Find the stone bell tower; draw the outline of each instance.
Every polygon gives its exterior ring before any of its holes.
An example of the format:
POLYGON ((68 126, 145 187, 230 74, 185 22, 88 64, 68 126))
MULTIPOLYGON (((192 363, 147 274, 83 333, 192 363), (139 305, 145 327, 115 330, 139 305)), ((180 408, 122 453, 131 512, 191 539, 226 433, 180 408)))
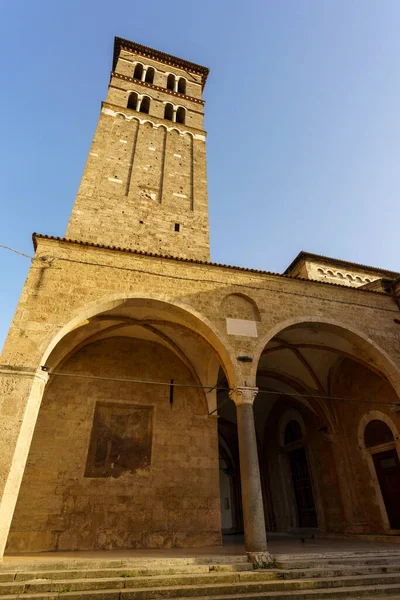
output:
POLYGON ((75 240, 209 261, 209 240, 205 134, 203 122, 204 104, 202 93, 208 73, 207 68, 120 38, 115 38, 113 65, 106 101, 102 103, 101 113, 65 237, 75 240))

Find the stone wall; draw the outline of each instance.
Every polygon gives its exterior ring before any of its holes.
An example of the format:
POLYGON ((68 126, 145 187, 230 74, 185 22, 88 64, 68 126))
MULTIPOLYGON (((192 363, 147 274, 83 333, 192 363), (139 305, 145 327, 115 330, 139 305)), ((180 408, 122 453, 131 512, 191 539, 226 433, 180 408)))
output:
POLYGON ((360 402, 339 402, 336 411, 342 437, 341 443, 345 446, 346 452, 345 456, 346 462, 341 466, 347 470, 347 483, 350 494, 349 500, 355 515, 355 519, 359 524, 359 533, 382 533, 384 529, 378 489, 379 489, 375 471, 369 469, 366 453, 363 450, 363 436, 364 428, 361 428, 361 441, 358 436, 361 420, 370 414, 379 414, 376 418, 380 419, 382 414, 400 433, 400 412, 395 412, 390 403, 395 403, 399 401, 395 391, 382 376, 349 359, 344 359, 337 372, 333 386, 333 395, 348 398, 356 398, 360 402))
MULTIPOLYGON (((271 338, 288 325, 304 322, 331 323, 339 326, 348 351, 389 377, 394 388, 399 392, 400 330, 395 321, 399 314, 395 301, 388 295, 263 273, 129 253, 38 237, 36 254, 7 338, 1 360, 6 371, 1 374, 1 440, 2 444, 0 482, 9 499, 4 505, 5 513, 13 508, 12 500, 18 493, 18 478, 24 471, 24 446, 19 446, 12 457, 20 431, 29 442, 29 429, 35 422, 34 406, 40 405, 40 389, 34 389, 29 395, 35 372, 40 366, 49 348, 62 346, 68 342, 68 331, 84 340, 89 317, 121 303, 121 312, 140 319, 151 313, 152 302, 162 302, 156 316, 159 321, 181 323, 193 332, 192 342, 182 332, 177 344, 186 343, 186 349, 195 348, 196 370, 204 374, 204 385, 214 386, 217 381, 210 366, 210 354, 196 346, 196 340, 207 340, 208 348, 213 348, 227 375, 229 387, 256 384, 255 376, 260 353, 271 338), (229 334, 227 330, 227 314, 231 319, 239 316, 238 305, 254 307, 244 315, 248 318, 257 313, 256 337, 229 334), (123 308, 125 298, 143 298, 141 308, 123 308), (232 294, 241 295, 230 312, 231 299, 223 300, 232 294), (239 362, 237 356, 250 356, 253 362, 239 362)), ((81 455, 81 470, 85 468, 86 456, 81 455)), ((86 429, 86 452, 88 447, 90 432, 86 429)), ((217 490, 218 469, 216 465, 215 472, 217 490)), ((33 548, 36 543, 34 539, 28 547, 33 548)))
POLYGON ((106 100, 103 106, 65 237, 77 240, 209 261, 209 238, 205 134, 203 121, 204 107, 198 75, 185 73, 179 68, 149 60, 123 51, 111 80, 106 100), (154 85, 148 85, 132 78, 135 60, 157 68, 154 85), (166 89, 167 71, 187 79, 186 95, 171 92, 166 89), (148 114, 127 107, 130 93, 150 97, 150 106, 148 114), (185 108, 185 124, 163 119, 166 103, 185 108))
MULTIPOLYGON (((208 416, 203 392, 189 388, 175 388, 171 403, 170 387, 54 376, 43 401, 36 426, 8 543, 8 552, 58 550, 156 547, 211 545, 220 543, 220 516, 216 419, 208 416), (121 419, 120 436, 135 440, 144 436, 144 447, 150 440, 151 446, 144 464, 135 464, 135 448, 127 448, 134 465, 100 476, 88 476, 88 454, 96 403, 111 404, 115 420, 121 419), (140 429, 130 436, 126 420, 127 408, 137 412, 138 407, 151 407, 151 426, 139 423, 140 429)), ((85 346, 65 363, 60 372, 123 379, 137 379, 195 385, 194 379, 179 359, 167 348, 153 342, 123 337, 114 337, 85 346)), ((136 453, 144 455, 140 445, 136 453)), ((119 433, 114 431, 114 441, 119 433)))
POLYGON ((131 121, 117 114, 114 109, 109 109, 108 113, 102 113, 67 230, 66 237, 85 241, 205 260, 209 260, 209 245, 205 141, 195 138, 188 133, 167 130, 165 126, 156 127, 151 123, 130 114, 131 121))

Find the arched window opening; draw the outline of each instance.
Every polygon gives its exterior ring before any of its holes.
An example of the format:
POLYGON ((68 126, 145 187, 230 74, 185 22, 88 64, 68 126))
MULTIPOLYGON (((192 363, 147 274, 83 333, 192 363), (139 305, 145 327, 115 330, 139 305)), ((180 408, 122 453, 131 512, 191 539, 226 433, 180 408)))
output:
POLYGON ((137 110, 138 101, 138 97, 136 93, 131 93, 128 98, 128 101, 127 108, 134 110, 137 110))
POLYGON ((387 423, 379 419, 375 419, 368 422, 364 430, 364 443, 371 460, 374 466, 376 478, 376 488, 379 489, 385 509, 384 517, 390 528, 396 530, 400 528, 400 505, 398 497, 398 493, 400 478, 400 463, 395 440, 392 430, 387 423))
POLYGON ((394 441, 394 437, 392 432, 388 425, 384 422, 380 420, 372 420, 366 425, 364 433, 364 438, 365 446, 369 448, 392 442, 394 441))
POLYGON ((140 107, 140 112, 148 114, 149 113, 150 103, 150 99, 148 96, 144 96, 141 102, 140 107))
POLYGON ((182 94, 186 94, 186 82, 185 78, 180 77, 178 81, 178 89, 177 91, 182 94))
POLYGON ((150 83, 152 84, 154 80, 155 69, 153 67, 149 67, 147 70, 145 80, 145 82, 150 83))
POLYGON ((133 78, 141 80, 142 79, 143 71, 143 66, 141 63, 137 63, 134 70, 133 78))
POLYGON ((303 436, 300 424, 295 420, 290 420, 287 424, 285 429, 284 438, 284 444, 286 445, 303 439, 303 436))
POLYGON ((185 114, 186 112, 184 108, 183 107, 179 107, 177 110, 176 115, 176 122, 179 123, 184 124, 185 122, 185 114))
POLYGON ((165 106, 164 115, 164 119, 172 121, 173 119, 173 105, 169 103, 168 102, 165 106))
POLYGON ((175 81, 175 77, 173 74, 169 74, 167 78, 167 89, 174 91, 175 81))

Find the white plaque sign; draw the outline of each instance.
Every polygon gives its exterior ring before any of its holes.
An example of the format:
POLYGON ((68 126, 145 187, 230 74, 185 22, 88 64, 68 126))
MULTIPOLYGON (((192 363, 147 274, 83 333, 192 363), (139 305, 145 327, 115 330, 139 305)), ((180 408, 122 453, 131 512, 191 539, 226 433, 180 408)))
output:
POLYGON ((229 335, 233 335, 249 337, 258 337, 256 321, 242 319, 226 318, 227 328, 227 332, 229 335))

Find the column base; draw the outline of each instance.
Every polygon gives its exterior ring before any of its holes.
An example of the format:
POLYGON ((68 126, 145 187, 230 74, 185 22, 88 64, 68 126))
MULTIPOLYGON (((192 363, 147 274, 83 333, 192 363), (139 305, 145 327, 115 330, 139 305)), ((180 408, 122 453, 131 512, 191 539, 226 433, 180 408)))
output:
POLYGON ((268 568, 272 566, 275 562, 272 556, 269 552, 265 551, 266 552, 246 552, 247 557, 249 562, 253 564, 254 568, 268 568))

